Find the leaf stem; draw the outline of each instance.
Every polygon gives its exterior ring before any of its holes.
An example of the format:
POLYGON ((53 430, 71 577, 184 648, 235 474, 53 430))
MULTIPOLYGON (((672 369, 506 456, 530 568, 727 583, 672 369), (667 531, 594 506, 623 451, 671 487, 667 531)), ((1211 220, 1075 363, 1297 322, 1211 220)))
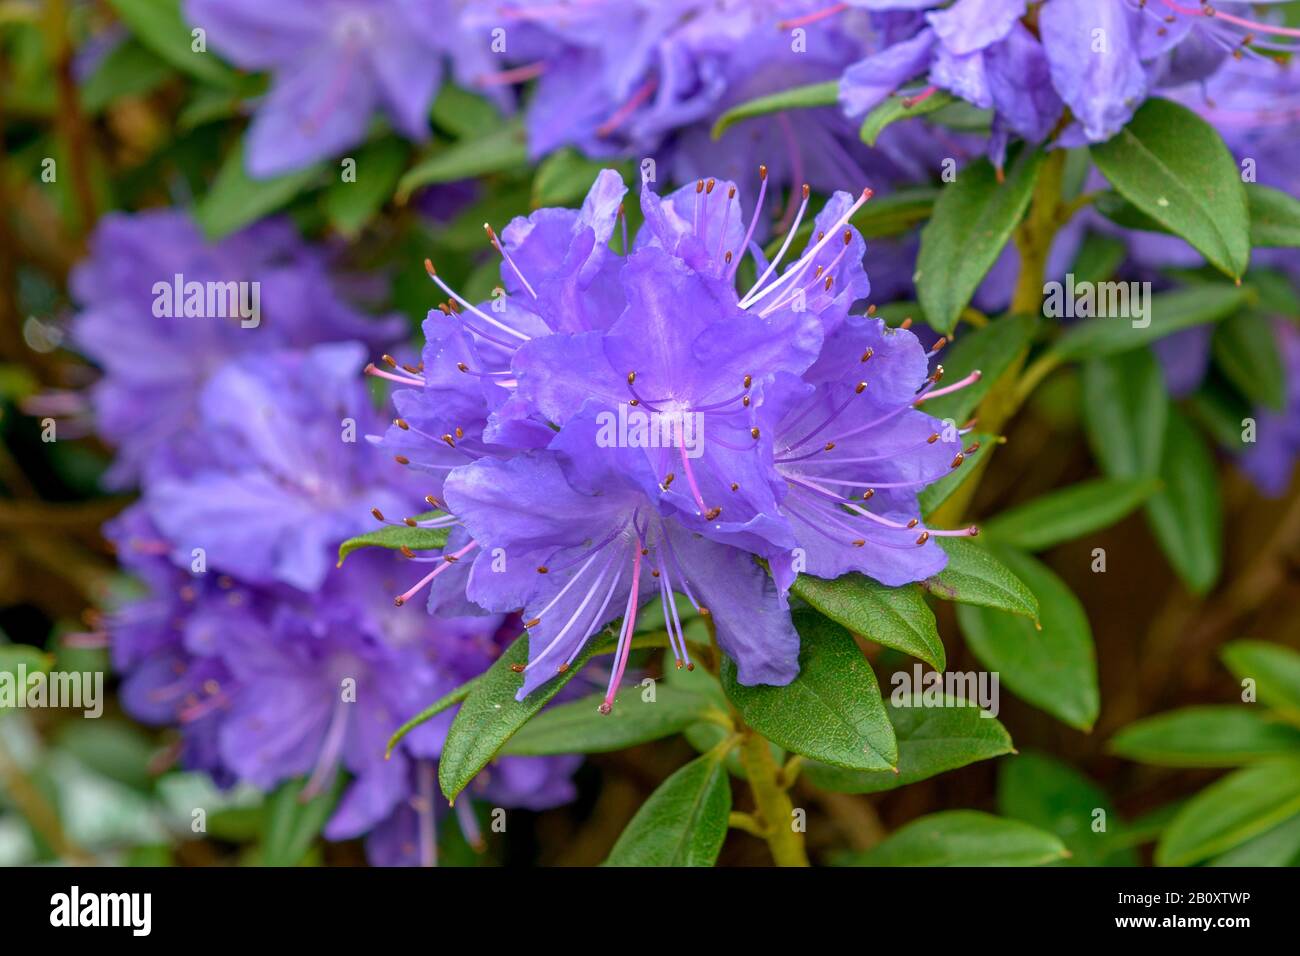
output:
POLYGON ((776 865, 788 867, 806 867, 810 865, 804 847, 802 834, 793 827, 794 806, 780 779, 781 773, 774 758, 768 740, 747 727, 743 732, 740 755, 754 795, 759 817, 763 824, 763 838, 767 841, 776 865))

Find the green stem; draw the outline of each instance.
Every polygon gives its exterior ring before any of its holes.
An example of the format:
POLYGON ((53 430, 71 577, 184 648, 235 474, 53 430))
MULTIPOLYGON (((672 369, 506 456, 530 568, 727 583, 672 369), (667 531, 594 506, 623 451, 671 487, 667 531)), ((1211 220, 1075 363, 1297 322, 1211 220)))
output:
POLYGON ((763 833, 777 866, 806 867, 810 865, 803 843, 803 835, 792 826, 794 808, 786 789, 782 786, 781 773, 766 738, 746 728, 741 744, 740 756, 749 781, 763 826, 763 833))

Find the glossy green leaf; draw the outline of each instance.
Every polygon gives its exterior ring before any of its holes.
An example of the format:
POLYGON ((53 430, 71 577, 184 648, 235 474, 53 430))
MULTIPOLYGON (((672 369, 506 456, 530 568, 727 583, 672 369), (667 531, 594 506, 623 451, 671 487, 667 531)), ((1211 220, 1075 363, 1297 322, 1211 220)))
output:
POLYGON ((598 694, 549 708, 532 719, 505 744, 502 754, 540 756, 573 753, 600 753, 623 749, 679 733, 692 724, 712 716, 720 726, 727 721, 726 713, 715 706, 704 696, 678 690, 664 682, 658 682, 653 700, 647 700, 641 687, 626 688, 617 696, 612 713, 605 715, 597 711, 604 694, 598 694))
POLYGON ((1226 852, 1263 833, 1300 812, 1300 758, 1283 758, 1261 762, 1236 771, 1217 781, 1188 801, 1166 829, 1156 848, 1155 861, 1159 866, 1188 866, 1226 852))
POLYGON ((1038 617, 1038 603, 1031 590, 986 547, 968 538, 938 538, 937 543, 948 554, 948 563, 942 572, 922 582, 922 586, 937 597, 959 603, 995 608, 1033 619, 1038 617))
POLYGON ((1213 340, 1213 355, 1217 365, 1242 394, 1255 403, 1277 411, 1284 409, 1287 396, 1286 372, 1272 318, 1260 311, 1243 311, 1222 322, 1215 330, 1213 340))
POLYGON ((994 552, 1030 589, 1038 599, 1041 629, 1028 619, 992 609, 966 605, 958 605, 957 618, 971 650, 985 667, 1000 674, 1001 682, 1020 697, 1074 727, 1089 731, 1098 714, 1099 704, 1096 663, 1091 630, 1082 605, 1061 579, 1041 562, 1015 550, 994 548, 994 552))
POLYGON ((956 101, 955 97, 944 91, 938 90, 918 102, 906 97, 891 96, 870 111, 864 119, 860 129, 860 139, 869 146, 875 146, 880 135, 884 129, 895 122, 932 113, 956 101))
POLYGON ((981 531, 998 544, 1033 552, 1044 550, 1110 526, 1125 517, 1153 495, 1162 486, 1157 479, 1101 479, 1086 481, 1047 494, 1001 513, 983 523, 981 531))
POLYGON ((513 643, 478 680, 462 703, 448 733, 439 762, 438 773, 442 793, 452 801, 515 733, 563 688, 600 649, 602 642, 594 635, 572 665, 519 702, 514 698, 524 678, 512 669, 513 665, 523 666, 528 660, 528 635, 524 634, 513 643))
MULTIPOLYGON (((1251 300, 1249 289, 1220 283, 1205 283, 1195 287, 1160 293, 1149 297, 1149 313, 1138 315, 1136 304, 1131 302, 1111 312, 1112 301, 1104 307, 1108 310, 1104 317, 1085 318, 1070 327, 1052 347, 1051 352, 1067 361, 1111 355, 1137 348, 1189 327, 1218 322, 1238 311, 1251 300)), ((1110 287, 1117 289, 1128 285, 1121 283, 1110 287)))
POLYGON ((1005 728, 996 718, 985 715, 979 707, 944 696, 942 706, 900 706, 901 701, 914 699, 896 685, 886 710, 895 732, 899 752, 898 771, 854 771, 811 761, 804 766, 803 775, 817 787, 845 793, 870 793, 891 790, 982 760, 990 759, 1013 752, 1012 740, 1005 728))
POLYGON ((663 867, 708 867, 714 865, 727 832, 731 807, 730 781, 719 753, 715 751, 696 758, 666 779, 644 803, 622 833, 605 862, 607 866, 663 867))
POLYGON ((609 159, 591 159, 572 149, 565 148, 552 153, 540 162, 533 180, 533 205, 539 207, 580 205, 601 171, 611 165, 609 159))
POLYGON ((1148 350, 1135 350, 1104 358, 1091 360, 1083 365, 1083 419, 1089 442, 1104 472, 1114 478, 1154 477, 1158 475, 1169 407, 1161 372, 1154 355, 1148 350))
POLYGON ((1300 200, 1283 191, 1259 184, 1248 184, 1246 188, 1251 224, 1251 242, 1256 247, 1300 247, 1300 200))
POLYGON ((978 286, 1001 253, 1027 208, 1043 161, 1042 151, 1025 149, 1006 171, 1005 181, 999 184, 993 165, 983 159, 965 166, 954 181, 943 188, 930 221, 921 232, 921 243, 914 280, 929 324, 942 334, 950 334, 978 286))
POLYGON ((838 79, 791 88, 742 103, 728 110, 716 120, 711 133, 713 139, 718 139, 733 125, 747 119, 792 109, 832 106, 838 103, 839 83, 838 79))
POLYGON ((998 812, 1004 817, 1022 821, 1057 835, 1070 851, 1069 864, 1088 866, 1135 865, 1136 859, 1131 850, 1117 845, 1116 837, 1120 831, 1118 816, 1106 793, 1096 784, 1073 768, 1045 754, 1029 752, 1000 763, 997 797, 998 812))
POLYGON ((212 186, 195 209, 195 218, 209 239, 219 239, 285 206, 302 193, 313 187, 322 177, 325 165, 318 164, 267 179, 253 179, 248 175, 245 164, 245 141, 241 140, 239 144, 228 152, 212 186))
POLYGON ((1250 221, 1246 192, 1235 160, 1217 132, 1190 109, 1167 100, 1150 98, 1140 107, 1124 129, 1109 140, 1090 147, 1095 164, 1120 194, 1138 209, 1194 246, 1217 268, 1235 279, 1245 274, 1250 258, 1250 221))
POLYGON ((413 191, 422 186, 455 181, 525 166, 528 159, 525 135, 522 125, 516 122, 495 125, 493 130, 478 138, 463 139, 432 154, 418 162, 401 177, 397 189, 397 201, 405 201, 413 191))
MULTIPOLYGON (((208 83, 228 88, 237 85, 236 73, 213 52, 194 52, 191 26, 183 16, 180 0, 109 0, 109 4, 140 42, 169 63, 191 76, 208 83)), ((194 23, 194 27, 204 27, 202 23, 194 23)))
MULTIPOLYGON (((380 529, 348 539, 339 545, 338 566, 342 565, 347 556, 358 549, 366 547, 378 547, 394 550, 400 550, 405 547, 413 551, 431 551, 444 549, 450 533, 450 528, 433 528, 411 527, 404 525, 386 525, 380 529)), ((443 512, 436 510, 413 516, 413 520, 421 521, 446 516, 443 512)))
POLYGON ((748 726, 785 749, 836 766, 861 770, 894 769, 898 763, 898 745, 870 665, 848 632, 833 622, 807 611, 796 612, 795 621, 800 637, 799 675, 786 686, 744 686, 737 683, 735 663, 725 657, 721 674, 724 689, 748 726))
POLYGON ((868 851, 841 856, 837 863, 850 866, 958 866, 981 867, 1004 866, 1038 866, 1067 858, 1068 850, 1057 836, 1025 823, 971 810, 953 810, 931 814, 911 822, 868 851))
POLYGON ((1169 409, 1158 474, 1163 486, 1147 503, 1147 515, 1155 536, 1171 565, 1193 593, 1205 594, 1219 577, 1222 560, 1222 506, 1213 456, 1203 439, 1180 412, 1169 409))
POLYGON ((267 799, 264 820, 261 853, 261 865, 271 867, 290 867, 300 865, 333 812, 344 787, 343 777, 339 774, 328 787, 324 787, 315 795, 304 801, 302 797, 307 782, 305 778, 287 781, 279 786, 267 799))
POLYGON ((919 590, 913 587, 890 588, 860 574, 848 574, 832 581, 801 574, 792 587, 792 593, 829 618, 852 631, 878 643, 906 653, 942 670, 945 664, 945 654, 933 615, 919 590))
POLYGON ((1129 759, 1153 765, 1177 767, 1218 767, 1235 766, 1290 753, 1300 756, 1300 729, 1270 717, 1259 708, 1232 706, 1195 706, 1160 714, 1140 720, 1124 728, 1111 739, 1109 746, 1112 752, 1129 759))
POLYGON ((1208 861, 1208 865, 1216 867, 1279 867, 1300 865, 1300 813, 1237 846, 1231 850, 1208 861))
POLYGON ((1241 640, 1230 643, 1223 648, 1221 655, 1227 668, 1240 680, 1251 679, 1259 702, 1283 711, 1292 716, 1300 715, 1300 654, 1288 647, 1256 640, 1241 640))

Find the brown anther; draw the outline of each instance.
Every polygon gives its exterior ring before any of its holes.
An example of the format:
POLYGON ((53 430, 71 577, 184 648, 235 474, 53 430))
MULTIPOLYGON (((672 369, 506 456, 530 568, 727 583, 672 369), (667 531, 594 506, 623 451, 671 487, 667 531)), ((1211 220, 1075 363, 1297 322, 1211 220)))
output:
POLYGON ((852 239, 852 229, 845 228, 843 235, 843 241, 846 246, 850 244, 852 239))
POLYGON ((714 506, 705 512, 704 516, 707 521, 714 521, 720 514, 722 509, 721 506, 714 506))
POLYGON ((739 484, 735 482, 731 482, 730 489, 734 492, 739 491, 739 484))
POLYGON ((760 429, 756 426, 751 428, 750 432, 751 436, 754 440, 758 440, 760 436, 760 429))
POLYGON ((453 555, 444 555, 444 561, 449 564, 453 564, 457 563, 461 559, 453 555))
POLYGON ((806 183, 801 186, 801 198, 805 200, 809 199, 810 193, 810 185, 806 183))
POLYGON ((639 399, 631 399, 628 403, 630 407, 635 407, 639 405, 639 399))
POLYGON ((704 606, 698 606, 698 613, 702 616, 706 617, 711 615, 711 612, 708 607, 704 606))
POLYGON ((823 450, 827 452, 832 451, 836 447, 834 442, 828 442, 823 446, 823 450))
POLYGON ((438 306, 439 310, 445 315, 449 315, 451 314, 450 310, 445 303, 439 303, 438 306))
POLYGON ((905 330, 909 329, 913 323, 913 318, 910 316, 906 316, 899 326, 900 329, 905 330))
POLYGON ((403 430, 409 430, 410 426, 405 420, 399 418, 394 420, 393 424, 403 430))
POLYGON ((978 536, 980 532, 979 526, 971 525, 967 530, 968 536, 973 537, 978 536))
POLYGON ((450 447, 455 448, 455 440, 449 432, 441 436, 441 440, 445 443, 450 447))
POLYGON ((636 371, 630 371, 627 375, 627 381, 629 385, 634 384, 636 379, 636 371))
POLYGON ((732 261, 733 257, 733 252, 729 250, 725 253, 724 259, 725 263, 729 265, 732 261))
POLYGON ((752 384, 752 375, 746 374, 743 379, 743 385, 745 389, 749 389, 752 384))
POLYGON ((563 674, 568 671, 570 666, 568 662, 563 662, 558 665, 557 670, 557 674, 563 674))
POLYGON ((736 188, 734 185, 729 188, 728 195, 728 199, 733 199, 736 194, 736 188))
POLYGON ((861 394, 867 387, 867 383, 864 381, 860 381, 855 387, 855 394, 861 394))
POLYGON ((383 513, 376 507, 371 509, 371 513, 374 518, 378 521, 383 522, 385 519, 383 513))
POLYGON ((463 428, 457 426, 455 429, 455 434, 457 439, 460 439, 464 437, 464 433, 463 428))
POLYGON ((669 473, 664 477, 662 485, 666 489, 671 485, 675 478, 675 473, 669 473))
POLYGON ((938 383, 944 377, 945 369, 943 365, 937 365, 934 371, 929 378, 932 383, 938 383))
POLYGON ((947 337, 941 336, 935 343, 930 350, 932 353, 940 350, 946 345, 948 341, 947 337))
POLYGON ((441 507, 440 506, 438 499, 431 495, 426 495, 424 500, 431 506, 435 508, 441 507))
POLYGON ((411 461, 405 456, 397 455, 399 456, 394 456, 394 460, 401 465, 408 465, 411 461))
POLYGON ((394 597, 394 604, 396 607, 400 607, 404 606, 405 600, 400 596, 394 597))
POLYGON ((864 363, 871 359, 874 354, 874 349, 870 347, 866 349, 861 357, 860 361, 864 363))
POLYGON ((468 365, 463 362, 457 362, 456 367, 462 372, 468 372, 468 365))
POLYGON ((409 527, 417 527, 418 523, 415 518, 411 517, 407 517, 403 519, 404 524, 409 527))
POLYGON ((392 356, 388 354, 383 354, 380 359, 391 368, 397 368, 398 364, 392 356))
POLYGON ((819 264, 815 267, 814 274, 814 279, 820 278, 823 271, 823 266, 819 264))
POLYGON ((525 665, 519 663, 515 663, 510 665, 510 669, 515 673, 523 673, 525 669, 525 665))
POLYGON ((684 666, 684 662, 680 659, 675 662, 676 669, 681 670, 684 666))
POLYGON ((968 455, 975 453, 981 447, 979 442, 973 442, 970 446, 965 449, 965 454, 968 455))
MULTIPOLYGON (((688 672, 693 672, 695 668, 695 664, 692 662, 687 664, 686 668, 688 672)), ((702 614, 706 609, 701 608, 702 614)))
POLYGON ((950 464, 950 468, 955 469, 963 463, 965 456, 963 452, 958 452, 954 457, 950 464))
POLYGON ((766 180, 768 172, 766 165, 759 165, 759 172, 760 180, 766 180))
POLYGON ((866 501, 873 497, 875 493, 875 489, 868 489, 863 493, 862 500, 866 501))
POLYGON ((829 274, 826 278, 824 285, 824 290, 829 291, 833 284, 833 276, 829 274))
POLYGON ((860 548, 865 546, 865 539, 854 539, 851 543, 854 547, 858 547, 860 548))
POLYGON ((436 275, 436 270, 429 258, 424 258, 424 266, 429 276, 432 277, 436 275))
POLYGON ((926 543, 930 538, 930 534, 928 531, 924 531, 916 540, 916 545, 922 545, 926 543))
POLYGON ((525 628, 531 628, 537 626, 541 621, 541 617, 536 617, 524 623, 525 628))
POLYGON ((420 367, 408 364, 403 364, 401 369, 413 375, 418 374, 423 370, 420 367))
POLYGON ((919 523, 919 519, 915 518, 910 519, 906 526, 909 529, 916 527, 919 523))
POLYGON ((874 317, 876 313, 877 309, 876 304, 869 304, 866 311, 866 317, 874 317))
POLYGON ((536 570, 541 574, 547 574, 549 571, 548 567, 544 566, 538 566, 536 570))
POLYGON ((743 407, 749 407, 751 403, 751 397, 748 395, 744 395, 742 398, 742 403, 743 407))
POLYGON ((609 715, 612 710, 612 706, 607 702, 603 702, 598 707, 598 712, 603 715, 609 715))
POLYGON ((660 577, 660 572, 656 569, 651 569, 651 576, 656 579, 660 577))
POLYGON ((403 556, 409 559, 415 558, 416 556, 414 551, 405 545, 401 545, 399 549, 403 556))
POLYGON ((700 179, 697 183, 696 191, 698 195, 703 192, 705 184, 703 179, 700 179))
POLYGON ((932 433, 926 440, 927 444, 934 444, 940 437, 939 433, 932 433))
POLYGON ((716 179, 710 178, 707 182, 705 188, 706 194, 711 194, 715 185, 716 185, 716 179))

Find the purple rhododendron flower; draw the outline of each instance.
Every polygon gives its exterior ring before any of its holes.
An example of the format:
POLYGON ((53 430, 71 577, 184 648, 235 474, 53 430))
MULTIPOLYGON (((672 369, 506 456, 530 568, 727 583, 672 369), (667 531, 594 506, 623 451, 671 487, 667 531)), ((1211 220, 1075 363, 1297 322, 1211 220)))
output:
POLYGON ((785 684, 797 674, 798 638, 790 619, 786 594, 799 571, 832 577, 855 569, 895 586, 933 575, 947 562, 933 538, 949 533, 921 526, 916 495, 978 449, 961 447, 962 429, 937 421, 916 406, 971 383, 978 375, 939 389, 926 352, 913 335, 849 313, 871 293, 862 262, 867 244, 848 222, 872 194, 836 193, 817 216, 803 252, 782 268, 809 205, 808 189, 772 262, 751 243, 767 189, 763 173, 754 212, 747 217, 737 185, 704 179, 665 196, 642 192, 645 223, 622 254, 610 245, 621 188, 604 173, 580 211, 541 210, 491 239, 502 256, 503 288, 493 301, 474 306, 429 272, 453 302, 430 314, 424 369, 374 373, 414 386, 397 394, 398 407, 428 418, 397 421, 381 441, 404 464, 442 478, 441 502, 457 526, 431 572, 396 599, 404 604, 427 584, 433 613, 463 613, 467 602, 495 614, 521 609, 531 636, 520 699, 572 665, 594 634, 614 619, 623 619, 604 705, 609 711, 624 675, 639 607, 658 600, 679 666, 692 666, 674 594, 712 617, 719 644, 734 660, 742 684, 785 684), (741 256, 753 253, 759 278, 743 295, 735 286, 741 256), (582 294, 582 308, 571 309, 572 296, 544 297, 539 279, 582 294), (497 427, 504 409, 530 432, 497 427), (775 579, 754 559, 767 559, 775 579))
POLYGON ((354 338, 377 350, 393 344, 405 329, 401 317, 371 320, 341 299, 324 253, 303 244, 288 221, 264 221, 216 243, 207 243, 191 219, 175 211, 153 211, 131 215, 112 214, 101 220, 91 240, 91 255, 72 272, 72 292, 80 307, 72 327, 72 343, 102 368, 104 375, 89 393, 98 431, 118 448, 118 457, 106 479, 111 486, 122 488, 143 475, 184 470, 188 461, 203 454, 205 441, 194 429, 199 394, 208 378, 233 356, 354 338), (258 314, 244 319, 240 307, 256 304, 258 314), (231 283, 239 303, 232 310, 231 283))
POLYGON ((214 49, 245 70, 273 72, 272 86, 258 109, 249 132, 246 162, 251 176, 270 177, 326 159, 363 142, 372 116, 381 109, 401 134, 420 141, 428 137, 430 110, 442 81, 444 58, 451 57, 457 77, 466 82, 483 72, 487 54, 481 44, 469 41, 458 25, 459 3, 451 0, 280 0, 272 4, 254 0, 186 0, 185 11, 189 23, 206 31, 214 49))
POLYGON ((1291 322, 1279 321, 1276 325, 1276 333, 1287 384, 1284 408, 1278 411, 1262 408, 1254 412, 1257 424, 1256 443, 1241 456, 1242 467, 1264 493, 1272 497, 1281 497, 1289 487, 1296 462, 1300 457, 1300 332, 1291 322))
POLYGON ((234 360, 216 373, 200 395, 196 426, 208 449, 186 474, 161 477, 147 487, 145 499, 155 523, 177 545, 177 560, 188 564, 192 549, 202 548, 212 569, 258 583, 280 582, 308 591, 320 586, 333 563, 337 543, 360 532, 365 509, 371 506, 402 514, 418 497, 412 489, 403 494, 377 465, 381 457, 357 438, 379 422, 358 374, 365 352, 358 343, 337 343, 234 360))
POLYGON ((1053 135, 1067 107, 1072 121, 1058 136, 1063 146, 1105 141, 1115 134, 1153 91, 1207 78, 1230 57, 1262 56, 1250 47, 1259 36, 1298 36, 1300 30, 1248 17, 1252 4, 1229 1, 1210 6, 1166 0, 1049 0, 1033 7, 1025 0, 854 0, 848 5, 868 10, 886 43, 844 71, 840 100, 848 116, 862 116, 891 95, 920 83, 909 96, 915 102, 941 89, 995 114, 990 151, 999 157, 1008 132, 1038 143, 1053 135))

